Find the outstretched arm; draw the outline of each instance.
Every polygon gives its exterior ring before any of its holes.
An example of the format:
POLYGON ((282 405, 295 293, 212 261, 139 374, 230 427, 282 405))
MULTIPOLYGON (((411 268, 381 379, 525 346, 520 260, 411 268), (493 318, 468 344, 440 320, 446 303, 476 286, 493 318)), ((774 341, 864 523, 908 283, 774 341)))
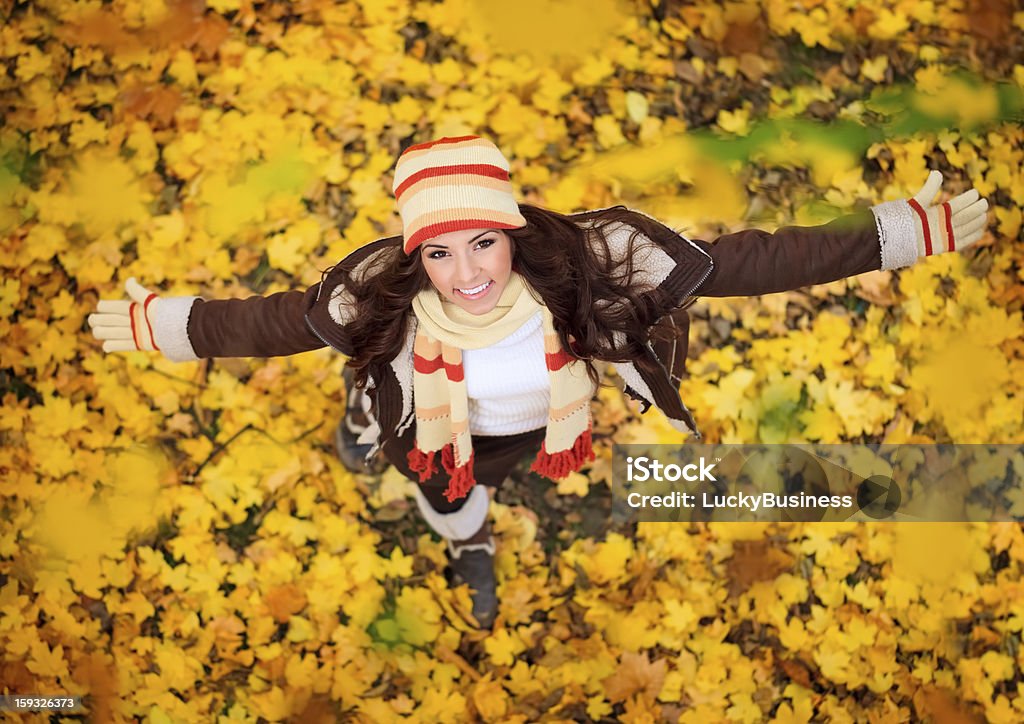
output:
MULTIPOLYGON (((207 301, 200 299, 193 303, 187 321, 187 333, 197 357, 266 357, 290 355, 321 348, 327 345, 311 331, 305 322, 305 314, 316 298, 319 282, 304 292, 296 290, 275 293, 266 297, 254 296, 248 298, 207 301)), ((173 324, 180 324, 179 318, 173 324)))
POLYGON ((912 198, 886 202, 820 226, 808 227, 786 226, 773 233, 753 229, 720 236, 712 243, 698 239, 692 240, 713 257, 714 269, 694 294, 702 296, 746 296, 778 292, 829 282, 877 269, 894 269, 910 265, 922 257, 950 251, 960 251, 981 238, 986 222, 988 205, 973 188, 944 203, 931 204, 941 186, 942 174, 933 170, 923 188, 912 198))
POLYGON ((305 315, 317 297, 319 282, 306 290, 281 292, 264 297, 253 296, 246 299, 204 300, 199 297, 159 297, 130 278, 125 286, 131 301, 100 300, 96 314, 89 315, 88 321, 96 338, 104 341, 104 352, 144 350, 160 351, 171 361, 188 361, 211 357, 266 357, 296 354, 326 346, 325 342, 315 335, 307 325, 305 315))

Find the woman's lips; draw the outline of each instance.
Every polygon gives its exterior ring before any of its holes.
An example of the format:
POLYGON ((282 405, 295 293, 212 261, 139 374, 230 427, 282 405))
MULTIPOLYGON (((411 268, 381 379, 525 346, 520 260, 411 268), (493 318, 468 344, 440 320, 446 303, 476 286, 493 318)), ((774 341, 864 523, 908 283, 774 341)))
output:
POLYGON ((470 294, 456 287, 454 291, 457 295, 465 299, 471 300, 475 300, 480 298, 487 294, 494 285, 494 281, 491 280, 484 284, 469 288, 472 289, 478 289, 475 293, 470 294))

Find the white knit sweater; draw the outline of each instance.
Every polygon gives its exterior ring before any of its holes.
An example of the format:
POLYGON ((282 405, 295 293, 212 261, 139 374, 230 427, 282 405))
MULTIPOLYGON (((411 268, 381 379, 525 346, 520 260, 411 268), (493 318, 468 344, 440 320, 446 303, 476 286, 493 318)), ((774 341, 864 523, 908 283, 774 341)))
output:
POLYGON ((511 435, 541 428, 547 424, 550 399, 550 383, 545 361, 541 313, 538 312, 511 335, 488 347, 463 351, 463 364, 468 398, 470 431, 476 435, 511 435))

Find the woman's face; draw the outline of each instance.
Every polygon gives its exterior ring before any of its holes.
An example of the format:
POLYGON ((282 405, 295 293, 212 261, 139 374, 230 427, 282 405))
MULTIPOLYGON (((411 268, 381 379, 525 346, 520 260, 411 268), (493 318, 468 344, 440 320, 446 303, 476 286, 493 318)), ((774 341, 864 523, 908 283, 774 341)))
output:
POLYGON ((443 297, 471 314, 480 315, 493 309, 507 284, 512 270, 512 244, 506 232, 496 229, 473 229, 448 232, 424 242, 420 250, 422 263, 430 280, 443 297))

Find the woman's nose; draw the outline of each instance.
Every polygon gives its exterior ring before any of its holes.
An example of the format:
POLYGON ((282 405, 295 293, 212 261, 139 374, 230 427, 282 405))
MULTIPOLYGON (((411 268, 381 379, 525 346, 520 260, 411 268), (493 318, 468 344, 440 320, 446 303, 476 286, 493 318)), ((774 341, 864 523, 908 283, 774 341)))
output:
POLYGON ((455 261, 456 269, 456 281, 462 283, 467 283, 475 281, 477 266, 471 255, 456 255, 455 261))

